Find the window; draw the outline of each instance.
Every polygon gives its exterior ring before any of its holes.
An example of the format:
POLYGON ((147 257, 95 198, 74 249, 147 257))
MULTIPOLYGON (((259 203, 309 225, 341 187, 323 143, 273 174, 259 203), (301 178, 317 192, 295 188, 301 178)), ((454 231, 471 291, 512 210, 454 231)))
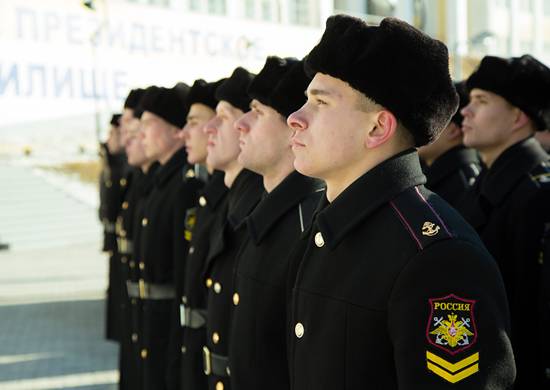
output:
POLYGON ((146 5, 150 5, 162 7, 169 7, 171 2, 170 0, 127 0, 128 2, 138 4, 146 5))
POLYGON ((244 5, 245 17, 249 19, 254 19, 256 14, 255 9, 255 1, 253 0, 245 0, 244 5))
POLYGON ((310 3, 308 0, 290 0, 289 3, 289 20, 291 24, 308 25, 312 24, 310 18, 311 14, 310 3))
POLYGON ((208 13, 213 14, 221 15, 226 14, 226 4, 225 0, 208 0, 208 13))
POLYGON ((249 19, 262 20, 272 22, 280 22, 280 11, 279 6, 280 0, 244 0, 244 17, 249 19))
POLYGON ((225 15, 227 11, 226 8, 226 0, 187 0, 187 8, 189 11, 205 13, 217 15, 225 15))
POLYGON ((521 11, 528 13, 532 13, 533 9, 533 4, 532 0, 521 0, 520 3, 520 7, 521 11))

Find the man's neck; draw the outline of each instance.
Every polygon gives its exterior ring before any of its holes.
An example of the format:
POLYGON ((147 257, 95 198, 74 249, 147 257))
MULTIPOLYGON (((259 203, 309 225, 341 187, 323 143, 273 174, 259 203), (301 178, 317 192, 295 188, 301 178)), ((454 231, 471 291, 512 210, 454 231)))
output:
POLYGON ((385 151, 380 150, 379 152, 364 159, 351 166, 345 167, 336 172, 331 173, 330 177, 324 178, 327 186, 326 195, 329 202, 333 201, 348 187, 359 178, 378 165, 392 157, 410 148, 404 146, 397 148, 390 148, 385 151))
POLYGON ((224 177, 224 184, 225 184, 227 188, 231 188, 236 178, 240 173, 243 169, 242 165, 240 165, 236 160, 234 161, 228 165, 228 167, 223 170, 225 174, 224 177))
POLYGON ((422 156, 422 157, 424 161, 427 166, 432 166, 435 161, 448 152, 452 149, 456 148, 462 144, 462 141, 457 141, 459 142, 446 144, 443 148, 436 150, 434 153, 427 155, 422 156))
POLYGON ((184 145, 180 142, 175 142, 172 146, 163 153, 161 155, 158 159, 158 161, 161 165, 165 165, 183 146, 184 145))
POLYGON ((147 174, 152 164, 153 163, 149 161, 141 165, 140 169, 141 169, 144 174, 147 174))
POLYGON ((289 160, 287 164, 281 164, 273 169, 270 169, 269 171, 262 174, 263 178, 263 182, 266 192, 270 193, 274 189, 287 177, 294 171, 293 161, 289 160))
POLYGON ((512 146, 521 141, 533 135, 533 132, 519 132, 512 135, 506 142, 492 147, 491 148, 479 149, 480 156, 484 164, 490 169, 496 160, 508 149, 512 146))

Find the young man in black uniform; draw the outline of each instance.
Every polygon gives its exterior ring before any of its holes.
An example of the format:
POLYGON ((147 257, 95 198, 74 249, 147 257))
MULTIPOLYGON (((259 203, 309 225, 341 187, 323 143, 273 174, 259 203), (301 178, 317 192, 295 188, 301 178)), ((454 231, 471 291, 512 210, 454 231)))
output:
MULTIPOLYGON (((214 171, 200 193, 198 210, 188 217, 195 218, 196 223, 189 222, 185 237, 189 244, 189 248, 184 275, 177 276, 177 281, 183 285, 182 294, 177 298, 178 307, 178 316, 177 321, 181 331, 178 343, 181 350, 180 379, 180 389, 207 389, 207 379, 203 369, 202 349, 205 343, 206 309, 206 289, 203 278, 205 260, 209 247, 211 226, 217 212, 224 207, 227 192, 227 188, 223 181, 224 172, 214 171)), ((187 100, 190 108, 182 135, 184 139, 188 162, 204 168, 206 164, 208 135, 204 132, 204 126, 215 114, 215 109, 218 102, 215 96, 215 91, 222 81, 208 83, 203 80, 197 80, 192 86, 187 100)))
POLYGON ((119 257, 117 253, 115 225, 116 217, 121 205, 125 181, 123 180, 127 170, 126 159, 124 152, 124 146, 121 139, 121 128, 120 119, 121 115, 117 114, 112 116, 110 123, 110 129, 107 141, 100 144, 99 154, 101 159, 101 170, 99 184, 100 201, 99 206, 99 217, 103 225, 103 252, 107 253, 109 258, 107 295, 106 300, 106 339, 113 341, 120 341, 120 333, 118 317, 118 308, 120 304, 121 291, 118 287, 119 283, 117 264, 119 257))
POLYGON ((419 148, 419 156, 426 165, 424 170, 427 180, 426 187, 443 198, 455 208, 466 191, 474 184, 476 178, 482 170, 477 150, 463 146, 463 137, 461 126, 463 118, 459 110, 468 103, 468 97, 465 87, 465 82, 454 83, 459 96, 459 108, 447 126, 435 141, 419 148))
POLYGON ((136 258, 139 270, 138 295, 142 302, 141 311, 142 320, 141 351, 144 389, 159 390, 177 388, 177 372, 175 346, 169 346, 173 304, 176 294, 174 284, 175 268, 184 265, 187 252, 187 241, 183 240, 185 232, 185 217, 187 209, 194 207, 197 201, 197 192, 202 185, 194 179, 193 170, 188 166, 185 152, 178 134, 185 123, 186 115, 185 102, 177 90, 164 88, 158 88, 150 90, 142 100, 141 133, 146 157, 159 162, 160 166, 155 174, 154 187, 144 206, 140 235, 139 246, 136 250, 136 258))
POLYGON ((121 280, 121 289, 123 293, 120 310, 121 342, 120 348, 119 371, 120 375, 119 384, 120 389, 136 390, 141 388, 139 372, 140 372, 139 346, 139 328, 137 318, 137 302, 135 298, 129 298, 127 291, 128 283, 137 285, 137 277, 136 266, 133 251, 135 232, 134 233, 137 206, 146 193, 146 188, 151 186, 153 174, 157 164, 146 157, 139 133, 139 114, 136 109, 134 113, 134 119, 128 122, 125 131, 125 149, 128 165, 132 168, 127 176, 127 183, 121 207, 116 224, 118 254, 120 258, 119 264, 121 280))
POLYGON ((386 17, 378 26, 369 26, 362 20, 344 15, 329 17, 322 40, 306 57, 306 68, 314 78, 307 88, 307 102, 300 110, 290 115, 288 123, 296 132, 293 141, 296 169, 303 174, 324 179, 327 185, 326 198, 322 199, 308 235, 302 240, 294 263, 290 312, 289 349, 291 388, 296 390, 385 389, 429 390, 458 389, 509 389, 514 379, 513 357, 508 336, 509 317, 505 292, 497 266, 475 233, 453 208, 423 186, 425 180, 415 148, 431 142, 445 127, 458 106, 458 99, 449 75, 447 47, 402 21, 386 17))
POLYGON ((462 111, 463 117, 464 145, 478 149, 487 168, 482 173, 466 198, 461 210, 468 221, 472 224, 499 265, 507 291, 512 321, 512 342, 518 372, 516 389, 550 389, 550 348, 549 323, 550 298, 548 294, 550 279, 545 268, 550 259, 543 254, 550 222, 550 169, 549 156, 533 137, 536 131, 546 129, 550 124, 550 70, 530 55, 507 59, 489 56, 484 58, 478 68, 466 81, 470 94, 470 102, 462 111))
POLYGON ((264 66, 249 87, 248 92, 252 99, 250 111, 237 120, 236 127, 240 132, 241 150, 239 161, 244 167, 262 175, 265 193, 261 201, 245 221, 249 233, 237 257, 232 299, 234 307, 231 324, 229 356, 232 388, 242 390, 270 389, 277 390, 289 389, 288 366, 286 344, 286 297, 285 293, 289 254, 303 232, 310 224, 313 213, 322 195, 323 184, 315 179, 304 176, 294 170, 294 156, 290 143, 293 132, 286 123, 287 117, 305 103, 304 93, 310 80, 305 75, 302 61, 290 58, 268 57, 264 66))
POLYGON ((219 101, 216 108, 216 115, 203 127, 208 135, 207 151, 208 149, 207 163, 210 167, 224 172, 224 184, 229 188, 226 207, 218 212, 211 228, 211 239, 202 279, 208 289, 207 296, 207 306, 206 344, 203 349, 204 369, 208 377, 208 389, 215 390, 230 389, 228 365, 229 324, 232 301, 232 281, 235 257, 247 233, 243 223, 245 218, 257 204, 262 194, 261 176, 243 168, 237 159, 240 152, 239 143, 239 134, 234 125, 236 120, 249 110, 250 99, 247 94, 247 88, 253 77, 251 73, 240 67, 216 89, 216 97, 219 101))

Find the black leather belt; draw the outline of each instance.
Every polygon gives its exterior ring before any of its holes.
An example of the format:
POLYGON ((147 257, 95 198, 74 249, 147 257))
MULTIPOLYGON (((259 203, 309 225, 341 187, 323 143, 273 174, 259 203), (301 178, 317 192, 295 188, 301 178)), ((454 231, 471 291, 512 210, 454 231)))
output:
POLYGON ((120 254, 127 255, 131 255, 133 250, 133 245, 132 241, 122 237, 117 237, 117 245, 118 251, 120 254))
POLYGON ((229 359, 228 357, 209 352, 209 350, 205 345, 203 348, 203 355, 204 371, 205 375, 215 375, 221 377, 230 377, 229 359))
POLYGON ((183 304, 180 304, 180 323, 182 327, 186 327, 194 329, 198 329, 203 328, 206 324, 207 315, 207 311, 202 309, 195 309, 187 307, 183 304))
POLYGON ((127 286, 128 296, 131 298, 138 298, 143 299, 158 300, 171 299, 175 298, 175 290, 173 285, 165 284, 157 284, 147 283, 141 278, 138 283, 129 281, 126 282, 127 286))

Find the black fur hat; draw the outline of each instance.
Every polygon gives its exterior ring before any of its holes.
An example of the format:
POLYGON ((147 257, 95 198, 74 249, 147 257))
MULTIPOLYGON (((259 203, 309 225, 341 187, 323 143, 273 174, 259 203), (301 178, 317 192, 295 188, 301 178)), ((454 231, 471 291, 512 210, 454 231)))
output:
POLYGON ((449 74, 448 50, 443 43, 432 38, 403 21, 392 18, 384 18, 379 26, 370 26, 360 19, 346 15, 336 15, 328 18, 325 31, 319 43, 306 58, 306 72, 312 77, 318 72, 332 76, 349 83, 352 87, 392 112, 397 118, 413 135, 417 147, 431 142, 445 128, 458 105, 458 98, 449 74))
POLYGON ((249 107, 251 99, 247 93, 247 89, 250 83, 254 78, 255 75, 241 67, 237 67, 229 78, 228 78, 216 89, 215 96, 218 101, 222 100, 226 101, 235 107, 245 112, 249 111, 250 107, 249 107))
POLYGON ((505 58, 490 56, 484 57, 476 70, 467 80, 467 86, 469 91, 474 88, 478 88, 492 92, 502 97, 515 106, 519 108, 533 120, 538 130, 548 129, 550 125, 550 69, 530 55, 525 55, 521 57, 505 58))
POLYGON ((269 56, 263 68, 250 84, 248 91, 251 98, 256 99, 262 103, 273 108, 286 118, 293 112, 297 110, 304 104, 306 99, 304 93, 311 79, 306 76, 303 67, 303 62, 293 58, 282 58, 274 56, 269 56))
POLYGON ((191 88, 190 86, 183 82, 177 82, 173 88, 176 92, 178 92, 183 100, 187 101, 188 96, 191 88))
POLYGON ((157 93, 159 88, 160 87, 154 86, 150 86, 143 90, 144 91, 139 101, 137 106, 134 110, 134 117, 140 120, 144 110, 143 106, 143 102, 148 101, 152 99, 152 95, 157 93))
POLYGON ((455 82, 454 85, 459 97, 459 106, 456 113, 450 120, 460 127, 462 125, 463 117, 460 111, 464 107, 468 104, 469 100, 468 92, 466 86, 466 80, 458 82, 455 82))
POLYGON ((215 110, 217 105, 218 101, 215 96, 216 89, 226 80, 225 78, 215 82, 206 82, 205 80, 201 79, 196 80, 191 88, 187 99, 189 107, 193 104, 199 103, 207 106, 215 110))
POLYGON ((120 125, 121 114, 119 113, 115 113, 117 114, 113 114, 110 121, 110 124, 115 127, 119 127, 120 125))
POLYGON ((138 89, 132 89, 128 95, 125 101, 124 106, 125 109, 136 109, 139 104, 140 100, 143 96, 145 90, 140 88, 136 88, 138 89))
POLYGON ((145 95, 140 102, 140 108, 142 112, 148 111, 160 117, 169 123, 181 129, 185 125, 187 113, 186 102, 181 91, 174 88, 153 87, 149 87, 145 95))

